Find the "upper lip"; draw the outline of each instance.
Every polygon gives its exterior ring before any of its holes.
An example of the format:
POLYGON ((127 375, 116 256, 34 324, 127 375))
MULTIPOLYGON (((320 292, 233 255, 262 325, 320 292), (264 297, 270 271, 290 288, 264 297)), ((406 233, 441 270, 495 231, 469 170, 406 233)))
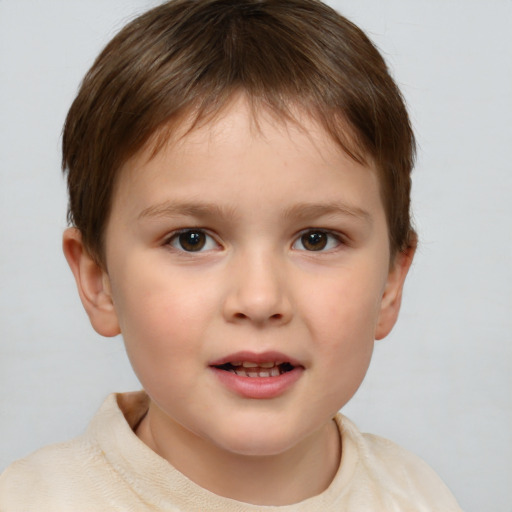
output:
POLYGON ((209 366, 220 366, 228 363, 237 362, 251 362, 255 363, 274 362, 285 362, 290 364, 295 367, 303 366, 299 361, 283 353, 276 351, 268 351, 259 353, 247 351, 241 351, 224 356, 209 363, 209 366))

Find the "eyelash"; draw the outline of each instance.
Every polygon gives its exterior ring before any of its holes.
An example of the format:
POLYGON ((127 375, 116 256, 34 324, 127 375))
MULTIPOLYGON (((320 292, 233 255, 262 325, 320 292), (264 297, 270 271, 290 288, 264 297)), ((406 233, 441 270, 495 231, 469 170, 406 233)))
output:
POLYGON ((336 249, 340 246, 346 243, 340 234, 327 230, 310 228, 301 232, 291 247, 296 250, 296 245, 301 242, 304 248, 305 236, 320 235, 320 237, 325 237, 325 245, 317 249, 298 249, 300 250, 304 250, 308 252, 326 252, 331 251, 336 249))
POLYGON ((187 253, 202 252, 205 250, 212 250, 215 247, 207 247, 207 246, 212 244, 216 247, 219 246, 218 242, 209 234, 204 229, 200 228, 185 228, 175 232, 166 240, 165 245, 170 246, 178 251, 187 253), (179 240, 181 236, 186 234, 190 235, 194 234, 202 236, 206 239, 197 241, 200 245, 203 240, 203 244, 199 246, 199 250, 188 250, 183 247, 183 240, 179 240))
MULTIPOLYGON (((165 244, 180 252, 189 253, 198 253, 212 250, 220 245, 207 231, 201 228, 185 228, 175 232, 167 238, 165 244), (187 241, 181 239, 182 235, 196 235, 196 239, 192 238, 187 241), (185 248, 183 244, 191 242, 189 249, 185 248), (193 244, 197 244, 197 250, 192 249, 193 244)), ((309 252, 328 252, 336 249, 341 245, 346 245, 345 240, 338 234, 327 230, 310 228, 301 232, 292 244, 291 249, 309 252), (304 244, 321 242, 318 248, 306 248, 304 244), (296 245, 302 244, 302 249, 296 245), (309 236, 309 240, 305 239, 309 236)))

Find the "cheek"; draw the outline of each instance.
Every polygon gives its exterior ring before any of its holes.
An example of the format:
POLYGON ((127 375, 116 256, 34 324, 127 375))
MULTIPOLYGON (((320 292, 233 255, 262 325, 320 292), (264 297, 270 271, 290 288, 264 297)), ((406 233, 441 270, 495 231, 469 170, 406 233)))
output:
POLYGON ((143 374, 154 374, 186 370, 197 354, 214 309, 212 297, 197 292, 197 288, 185 280, 162 275, 155 277, 148 273, 130 281, 124 281, 122 286, 115 290, 114 298, 119 297, 118 301, 114 300, 127 352, 136 373, 143 381, 143 374))
POLYGON ((350 399, 361 383, 367 371, 373 351, 376 327, 379 313, 381 292, 378 280, 370 279, 371 272, 358 274, 353 271, 346 279, 330 280, 322 288, 318 289, 315 300, 309 300, 305 305, 308 310, 309 328, 315 342, 314 349, 318 357, 317 364, 322 364, 322 388, 327 391, 325 397, 339 408, 350 399))
POLYGON ((343 351, 344 345, 351 349, 352 345, 370 339, 373 343, 375 330, 379 315, 383 288, 381 275, 373 272, 371 268, 358 272, 356 268, 348 272, 342 272, 336 273, 321 280, 317 279, 314 287, 315 295, 307 294, 303 306, 306 311, 310 329, 317 332, 315 338, 322 340, 322 344, 328 347, 333 346, 343 351))

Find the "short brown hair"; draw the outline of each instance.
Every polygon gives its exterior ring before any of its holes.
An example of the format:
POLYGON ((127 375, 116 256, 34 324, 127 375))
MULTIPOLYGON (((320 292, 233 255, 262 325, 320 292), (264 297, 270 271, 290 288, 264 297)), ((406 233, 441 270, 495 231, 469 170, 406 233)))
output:
POLYGON ((67 116, 63 134, 63 168, 67 173, 69 196, 68 220, 81 231, 85 247, 100 264, 104 258, 103 237, 111 206, 115 182, 122 165, 143 147, 157 131, 187 116, 197 122, 215 115, 238 92, 244 93, 255 110, 265 108, 288 119, 292 118, 291 107, 298 107, 315 118, 351 157, 362 163, 373 163, 380 174, 381 191, 388 224, 391 253, 406 249, 416 238, 410 222, 410 173, 413 168, 415 141, 403 99, 379 52, 360 29, 329 7, 317 0, 172 0, 147 12, 124 27, 103 50, 86 76, 67 116))

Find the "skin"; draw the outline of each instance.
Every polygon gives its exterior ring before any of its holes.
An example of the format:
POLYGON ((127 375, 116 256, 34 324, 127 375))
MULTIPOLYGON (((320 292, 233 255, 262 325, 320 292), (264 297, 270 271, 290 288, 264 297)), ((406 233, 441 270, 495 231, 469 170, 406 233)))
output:
POLYGON ((298 124, 281 122, 261 112, 257 125, 243 98, 238 98, 216 119, 170 142, 151 159, 149 148, 136 155, 122 170, 106 232, 106 266, 98 266, 83 247, 79 232, 72 227, 64 233, 64 251, 77 282, 80 296, 94 328, 106 337, 122 333, 131 363, 151 401, 149 411, 136 433, 150 447, 196 483, 218 494, 258 505, 288 505, 320 493, 331 483, 340 462, 341 446, 332 417, 354 395, 369 367, 374 341, 387 335, 397 319, 404 282, 414 251, 399 253, 390 263, 388 232, 376 171, 355 162, 342 152, 312 119, 303 116, 298 124), (279 396, 265 399, 244 398, 225 385, 212 370, 211 362, 242 350, 257 354, 277 350, 300 364, 300 377, 279 396), (200 251, 184 251, 179 233, 188 228, 204 233, 206 243, 200 251), (328 244, 315 251, 307 243, 313 232, 328 244))

